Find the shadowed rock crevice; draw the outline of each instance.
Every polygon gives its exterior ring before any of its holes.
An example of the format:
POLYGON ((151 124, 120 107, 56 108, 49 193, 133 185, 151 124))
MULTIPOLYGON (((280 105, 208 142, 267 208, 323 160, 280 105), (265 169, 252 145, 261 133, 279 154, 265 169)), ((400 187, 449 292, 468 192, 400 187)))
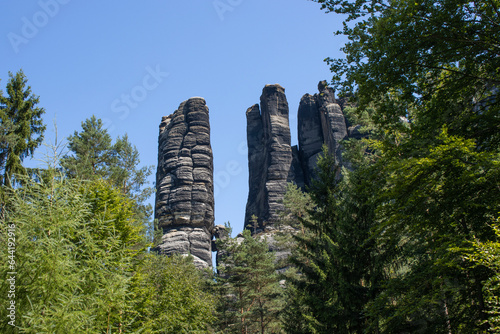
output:
POLYGON ((158 249, 161 253, 169 255, 175 253, 190 254, 194 257, 195 263, 198 267, 206 267, 211 266, 211 243, 214 220, 213 173, 213 160, 210 137, 209 111, 204 99, 196 97, 183 102, 173 114, 162 118, 160 126, 156 188, 155 218, 163 232, 162 239, 158 249))

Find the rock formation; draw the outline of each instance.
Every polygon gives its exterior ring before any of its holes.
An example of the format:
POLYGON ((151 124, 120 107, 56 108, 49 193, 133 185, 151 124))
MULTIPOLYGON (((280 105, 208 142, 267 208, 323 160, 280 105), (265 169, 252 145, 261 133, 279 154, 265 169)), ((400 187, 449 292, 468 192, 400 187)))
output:
MULTIPOLYGON (((249 108, 246 113, 249 168, 249 192, 245 215, 245 227, 255 233, 264 232, 272 228, 283 208, 282 201, 288 182, 293 182, 303 188, 311 183, 319 154, 324 143, 334 155, 339 166, 343 165, 341 141, 350 136, 357 138, 361 135, 355 126, 348 129, 341 107, 336 102, 333 89, 327 86, 326 81, 318 84, 319 93, 312 95, 306 94, 301 99, 298 112, 298 146, 292 146, 289 125, 289 110, 284 88, 279 85, 265 85, 259 103, 249 108)), ((211 266, 212 236, 220 234, 221 227, 214 229, 213 162, 210 140, 209 112, 203 98, 192 98, 182 103, 172 115, 163 117, 160 127, 155 215, 163 234, 158 250, 167 255, 172 253, 191 254, 198 268, 211 266)))
POLYGON ((348 136, 346 121, 340 107, 336 102, 333 89, 327 85, 325 80, 318 84, 319 93, 312 95, 306 94, 301 99, 298 112, 298 147, 290 145, 290 132, 288 120, 288 104, 282 87, 278 85, 266 85, 262 92, 260 108, 256 104, 246 111, 249 169, 249 192, 245 216, 245 227, 253 232, 260 232, 271 226, 279 218, 279 213, 283 208, 282 200, 286 189, 287 182, 293 182, 303 188, 310 183, 314 176, 314 171, 318 157, 321 153, 323 144, 328 146, 329 152, 333 153, 339 166, 343 165, 341 141, 348 136), (253 215, 258 216, 257 227, 252 220, 253 215))
POLYGON ((211 240, 214 221, 213 169, 213 160, 210 137, 209 111, 204 99, 196 97, 183 102, 173 114, 162 118, 160 126, 157 173, 156 178, 156 193, 155 216, 163 233, 161 243, 158 248, 161 253, 168 255, 174 253, 189 254, 193 256, 195 263, 199 268, 212 266, 211 240))
POLYGON ((314 175, 314 171, 318 157, 321 153, 323 144, 326 144, 330 153, 334 154, 338 165, 342 165, 342 150, 340 142, 347 137, 347 130, 346 121, 340 106, 336 103, 333 89, 327 86, 326 81, 321 81, 318 86, 319 93, 312 96, 308 94, 304 95, 300 101, 298 113, 298 131, 299 155, 304 173, 305 184, 309 185, 314 175))
POLYGON ((291 140, 288 117, 288 105, 283 87, 279 85, 266 85, 262 91, 260 107, 257 103, 246 111, 247 123, 247 133, 249 168, 249 193, 245 216, 245 226, 253 231, 262 230, 264 222, 271 223, 276 220, 283 207, 281 201, 285 192, 292 159, 291 140), (253 215, 258 217, 257 223, 251 221, 253 215))

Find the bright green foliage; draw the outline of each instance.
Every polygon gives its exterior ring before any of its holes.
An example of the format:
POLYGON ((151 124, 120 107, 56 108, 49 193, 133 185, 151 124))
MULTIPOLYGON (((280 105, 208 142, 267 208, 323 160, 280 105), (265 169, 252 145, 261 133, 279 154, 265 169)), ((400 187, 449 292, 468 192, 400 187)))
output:
POLYGON ((135 326, 145 333, 169 333, 173 334, 188 333, 209 333, 209 327, 214 320, 214 311, 215 303, 213 297, 204 290, 205 285, 203 273, 194 266, 192 259, 180 256, 169 257, 151 254, 147 256, 134 278, 135 305, 135 313, 130 315, 135 317, 135 326))
POLYGON ((151 205, 147 205, 143 202, 148 199, 154 190, 147 186, 147 179, 153 171, 153 165, 136 169, 140 162, 138 149, 130 143, 127 135, 118 138, 113 145, 111 137, 103 126, 102 120, 92 117, 82 122, 82 132, 76 132, 68 138, 70 153, 61 159, 61 165, 69 177, 78 178, 84 180, 105 179, 134 201, 134 209, 135 219, 147 224, 152 212, 151 205))
MULTIPOLYGON (((130 279, 131 260, 115 231, 97 215, 92 215, 90 204, 81 193, 80 186, 77 182, 54 177, 49 183, 44 184, 26 180, 23 187, 9 191, 8 209, 1 225, 2 231, 1 237, 6 245, 6 226, 15 226, 15 236, 16 316, 15 322, 20 332, 31 333, 80 333, 117 332, 121 326, 120 313, 126 309, 129 296, 127 289, 130 279)), ((5 278, 12 269, 8 267, 7 247, 2 247, 2 259, 1 276, 5 278)), ((0 284, 2 305, 7 303, 7 283, 4 278, 0 284)), ((5 322, 1 323, 3 333, 13 332, 13 328, 5 322)), ((2 318, 6 318, 6 309, 1 308, 2 318)))
POLYGON ((11 177, 15 174, 25 174, 25 170, 22 165, 24 158, 33 155, 35 149, 41 145, 43 138, 43 134, 46 128, 41 118, 45 111, 43 108, 35 107, 39 102, 39 97, 31 93, 31 87, 27 85, 27 79, 22 70, 15 74, 9 73, 10 79, 6 86, 7 96, 0 95, 0 165, 1 177, 0 184, 8 185, 11 177))
POLYGON ((299 219, 307 219, 309 215, 309 211, 313 206, 311 199, 308 193, 303 191, 293 183, 288 183, 285 195, 284 194, 283 202, 285 209, 281 216, 282 221, 279 223, 284 223, 285 225, 293 227, 297 229, 302 229, 301 223, 299 219))
MULTIPOLYGON (((0 323, 0 332, 5 333, 105 333, 133 332, 150 333, 207 333, 213 319, 214 301, 205 290, 205 280, 200 271, 195 268, 190 258, 144 255, 144 240, 143 227, 135 223, 132 201, 104 180, 86 181, 65 178, 52 170, 53 177, 48 179, 47 183, 40 183, 27 179, 23 180, 23 186, 16 189, 6 189, 9 200, 0 225, 0 241, 6 246, 9 237, 15 237, 15 252, 9 254, 8 247, 1 248, 0 283, 0 300, 2 305, 8 305, 9 277, 15 275, 16 330, 5 321, 0 323)), ((0 317, 7 319, 7 308, 2 306, 0 317)))
POLYGON ((485 302, 488 308, 488 313, 489 315, 486 321, 490 328, 489 331, 495 333, 500 333, 500 290, 500 242, 498 242, 500 239, 500 218, 498 218, 491 224, 494 230, 498 240, 494 241, 482 242, 478 239, 471 243, 471 249, 465 259, 473 262, 478 266, 483 266, 493 271, 494 273, 484 284, 483 289, 485 296, 485 302))
MULTIPOLYGON (((97 218, 100 223, 104 223, 108 226, 107 233, 112 233, 114 238, 119 238, 120 244, 130 249, 134 249, 136 253, 144 252, 147 245, 145 237, 145 232, 146 226, 143 225, 141 221, 137 221, 134 216, 134 204, 133 200, 126 196, 118 189, 109 184, 109 182, 100 179, 90 182, 82 182, 81 191, 85 199, 90 205, 90 210, 89 219, 93 218, 97 218)), ((100 235, 99 238, 107 238, 111 235, 100 235)))
POLYGON ((218 268, 218 275, 217 279, 220 291, 219 319, 218 328, 224 333, 276 333, 280 331, 280 326, 278 315, 282 307, 281 300, 282 289, 279 284, 279 278, 276 272, 274 254, 269 252, 269 248, 265 240, 259 240, 258 236, 252 237, 249 230, 245 230, 240 238, 233 239, 229 238, 219 243, 218 247, 221 251, 222 257, 221 264, 218 268))

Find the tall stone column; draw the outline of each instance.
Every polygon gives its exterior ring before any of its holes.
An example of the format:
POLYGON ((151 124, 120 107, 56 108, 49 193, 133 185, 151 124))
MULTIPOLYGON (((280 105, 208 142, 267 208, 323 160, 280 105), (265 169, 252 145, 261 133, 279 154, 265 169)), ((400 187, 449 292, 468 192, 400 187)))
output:
POLYGON ((265 228, 264 223, 270 224, 278 218, 279 213, 283 208, 282 199, 285 192, 292 159, 291 139, 289 125, 289 111, 284 88, 279 85, 265 85, 262 92, 260 105, 255 105, 249 108, 246 113, 247 119, 247 132, 249 167, 249 193, 245 216, 245 227, 253 231, 257 228, 261 230, 265 228), (257 216, 258 220, 257 226, 253 226, 251 219, 252 215, 257 216))
POLYGON ((156 187, 155 217, 163 233, 161 243, 158 248, 160 253, 168 255, 176 253, 192 255, 196 266, 201 268, 212 266, 211 242, 214 223, 213 164, 213 159, 210 138, 209 110, 203 98, 195 97, 181 103, 179 107, 173 114, 163 117, 160 125, 156 187))

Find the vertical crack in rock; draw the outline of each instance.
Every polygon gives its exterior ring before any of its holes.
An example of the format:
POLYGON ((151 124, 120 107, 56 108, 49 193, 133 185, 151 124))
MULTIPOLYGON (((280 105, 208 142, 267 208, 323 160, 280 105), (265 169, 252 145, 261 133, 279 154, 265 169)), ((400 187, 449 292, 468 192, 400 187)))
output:
POLYGON ((209 111, 203 98, 195 97, 183 102, 173 114, 163 117, 160 125, 156 187, 155 217, 158 221, 158 226, 162 229, 163 235, 158 249, 160 253, 168 255, 175 253, 192 254, 196 266, 201 268, 211 266, 211 243, 214 220, 213 171, 213 160, 210 137, 209 111))

